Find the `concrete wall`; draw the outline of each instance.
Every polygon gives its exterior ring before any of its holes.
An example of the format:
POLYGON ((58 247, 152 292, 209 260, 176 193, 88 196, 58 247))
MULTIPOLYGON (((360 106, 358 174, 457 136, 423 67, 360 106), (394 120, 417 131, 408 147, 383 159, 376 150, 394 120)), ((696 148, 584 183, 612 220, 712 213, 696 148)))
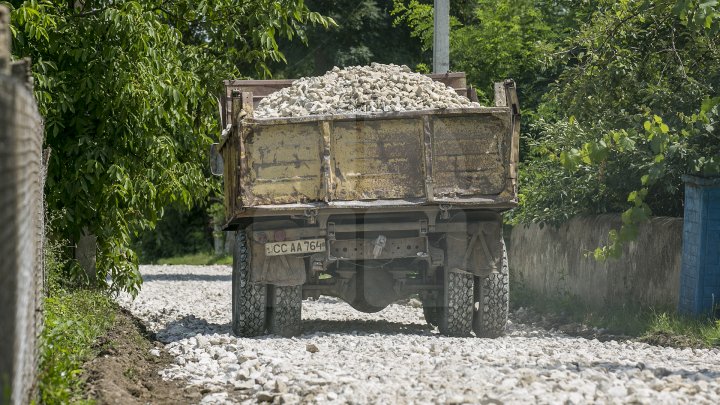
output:
POLYGON ((42 124, 28 79, 29 73, 29 63, 12 63, 9 59, 9 11, 0 5, 0 309, 0 403, 24 404, 29 403, 35 392, 38 351, 36 343, 42 324, 42 304, 44 283, 42 251, 44 215, 43 197, 42 124))
POLYGON ((530 290, 551 297, 567 294, 580 298, 590 306, 598 308, 610 306, 637 306, 663 308, 676 308, 679 295, 683 223, 681 218, 656 218, 641 226, 638 238, 625 246, 622 258, 600 262, 584 255, 607 243, 607 234, 610 229, 619 229, 621 222, 619 215, 601 215, 573 219, 559 227, 534 225, 513 227, 510 238, 509 260, 512 278, 530 290))

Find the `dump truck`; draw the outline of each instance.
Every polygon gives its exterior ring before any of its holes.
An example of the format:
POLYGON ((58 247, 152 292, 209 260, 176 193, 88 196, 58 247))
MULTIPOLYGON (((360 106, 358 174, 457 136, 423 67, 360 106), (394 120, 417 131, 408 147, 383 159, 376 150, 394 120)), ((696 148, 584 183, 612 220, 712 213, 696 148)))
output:
MULTIPOLYGON (((255 117, 253 113, 259 102, 269 94, 291 85, 291 80, 225 80, 225 93, 220 104, 224 132, 218 144, 213 145, 214 172, 224 175, 225 230, 235 232, 232 278, 232 329, 237 336, 253 336, 269 333, 287 336, 301 333, 301 300, 325 295, 340 298, 361 312, 377 312, 397 301, 415 297, 421 301, 426 321, 445 335, 494 337, 503 334, 508 316, 508 261, 502 234, 501 213, 517 205, 517 172, 520 113, 514 81, 495 83, 495 106, 379 113, 349 113, 272 118, 255 117)), ((429 75, 463 95, 469 95, 464 72, 429 75)))

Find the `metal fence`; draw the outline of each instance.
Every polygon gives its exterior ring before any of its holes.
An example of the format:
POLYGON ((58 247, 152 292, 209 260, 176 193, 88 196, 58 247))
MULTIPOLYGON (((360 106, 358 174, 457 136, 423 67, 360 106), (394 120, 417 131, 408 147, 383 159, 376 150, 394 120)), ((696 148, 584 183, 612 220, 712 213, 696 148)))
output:
POLYGON ((0 309, 0 396, 0 403, 21 404, 29 403, 36 394, 38 350, 37 342, 42 326, 42 304, 44 296, 43 246, 44 236, 44 171, 42 147, 43 139, 42 120, 33 96, 29 61, 10 62, 9 10, 0 5, 0 309))

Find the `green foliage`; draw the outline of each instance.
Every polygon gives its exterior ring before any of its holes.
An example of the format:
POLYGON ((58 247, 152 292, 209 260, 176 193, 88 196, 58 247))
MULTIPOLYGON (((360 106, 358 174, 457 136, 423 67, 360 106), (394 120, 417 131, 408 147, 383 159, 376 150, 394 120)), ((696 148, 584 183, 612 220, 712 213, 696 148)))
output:
POLYGON ((553 10, 547 6, 549 2, 505 0, 483 0, 477 2, 476 14, 477 22, 457 28, 451 36, 451 58, 453 69, 466 72, 470 81, 477 84, 483 98, 489 103, 493 95, 492 84, 511 77, 521 84, 520 91, 524 108, 533 110, 550 79, 556 76, 552 54, 558 51, 561 25, 554 26, 549 23, 553 10))
POLYGON ((650 323, 642 335, 640 340, 653 344, 658 344, 666 346, 720 347, 720 321, 714 320, 691 319, 679 316, 673 313, 661 312, 659 313, 652 313, 650 323))
POLYGON ((38 343, 40 356, 39 360, 38 377, 40 403, 48 404, 67 403, 85 403, 81 376, 83 364, 95 354, 94 344, 97 338, 105 334, 112 325, 115 312, 117 307, 106 293, 97 290, 79 289, 80 281, 69 276, 67 272, 70 264, 63 253, 67 246, 68 242, 58 238, 52 231, 62 213, 55 212, 49 214, 46 228, 50 231, 44 247, 45 271, 47 275, 44 309, 44 327, 38 343))
POLYGON ((58 292, 45 300, 45 324, 40 343, 39 389, 41 403, 50 404, 82 402, 83 392, 81 375, 83 363, 88 360, 94 353, 93 345, 96 339, 106 333, 113 323, 116 306, 108 296, 98 291, 86 290, 77 290, 73 292, 58 292))
MULTIPOLYGON (((434 12, 433 6, 417 0, 410 0, 406 5, 404 1, 399 0, 395 0, 392 15, 396 16, 394 23, 397 27, 403 24, 411 28, 411 36, 420 40, 423 51, 431 51, 433 46, 434 12)), ((451 30, 459 25, 457 19, 451 17, 450 22, 451 30)))
POLYGON ((681 179, 682 174, 717 175, 720 156, 720 131, 717 124, 720 75, 720 38, 717 34, 717 2, 710 3, 659 1, 653 2, 628 0, 619 2, 599 1, 592 13, 592 23, 579 28, 574 36, 566 38, 564 47, 575 50, 562 56, 567 59, 557 82, 543 98, 537 112, 545 118, 534 123, 533 138, 528 140, 531 149, 521 172, 521 211, 513 214, 514 222, 558 222, 581 213, 622 212, 623 226, 609 235, 610 243, 594 252, 595 258, 602 259, 618 256, 624 243, 635 238, 640 224, 652 215, 682 216, 683 185, 681 179))
POLYGON ((306 30, 308 47, 296 42, 280 41, 280 48, 286 55, 289 62, 287 66, 275 65, 278 75, 290 78, 323 74, 334 66, 366 65, 372 62, 406 64, 411 66, 420 61, 421 53, 417 41, 411 38, 409 29, 403 26, 397 27, 393 26, 390 11, 392 0, 307 0, 306 5, 316 11, 332 18, 336 25, 327 30, 320 26, 306 30))
POLYGON ((154 229, 144 232, 134 240, 132 246, 138 253, 140 263, 153 263, 161 258, 189 254, 211 252, 213 248, 213 240, 211 219, 207 214, 203 204, 198 204, 189 210, 170 207, 165 210, 165 214, 154 229))
MULTIPOLYGON (((156 0, 147 2, 147 8, 157 13, 163 22, 179 31, 185 44, 191 45, 200 62, 208 74, 219 73, 238 67, 240 71, 246 74, 254 72, 264 77, 272 75, 268 64, 275 62, 285 62, 286 58, 279 46, 280 41, 298 39, 302 42, 307 42, 309 33, 314 27, 320 26, 324 29, 337 25, 334 20, 308 8, 304 1, 286 0, 255 0, 238 2, 233 0, 204 0, 200 1, 178 0, 156 0)), ((212 84, 228 77, 210 77, 212 84)))
POLYGON ((307 9, 303 2, 254 0, 245 2, 223 0, 191 2, 186 0, 53 2, 44 0, 10 1, 14 56, 33 58, 36 98, 45 121, 46 143, 52 150, 47 183, 47 201, 50 210, 65 213, 57 222, 59 238, 76 241, 84 228, 98 237, 97 278, 102 287, 135 293, 141 281, 137 268, 137 254, 129 248, 132 236, 155 226, 166 206, 189 207, 218 192, 218 182, 209 180, 205 169, 207 146, 219 131, 215 93, 221 80, 240 75, 239 68, 267 75, 269 62, 284 60, 277 44, 278 38, 304 38, 308 25, 331 26, 333 21, 307 9))
MULTIPOLYGON (((451 15, 450 51, 451 70, 466 72, 469 82, 478 88, 480 98, 487 103, 491 101, 493 83, 509 78, 517 80, 524 110, 534 110, 547 87, 557 75, 559 58, 555 57, 563 39, 579 18, 578 13, 584 12, 584 5, 579 6, 569 1, 550 1, 476 0, 455 11, 457 17, 451 15)), ((433 41, 433 5, 416 0, 395 0, 393 13, 396 17, 395 23, 409 26, 412 30, 412 35, 420 39, 424 50, 431 50, 433 41)), ((431 62, 428 55, 427 63, 431 62)))

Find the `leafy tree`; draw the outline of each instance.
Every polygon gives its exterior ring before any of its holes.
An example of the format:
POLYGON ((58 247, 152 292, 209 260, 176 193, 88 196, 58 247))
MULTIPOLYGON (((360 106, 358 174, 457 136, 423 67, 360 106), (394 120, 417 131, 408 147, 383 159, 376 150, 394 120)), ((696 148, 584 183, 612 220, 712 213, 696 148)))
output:
POLYGON ((151 263, 163 258, 179 256, 190 254, 211 252, 213 248, 212 225, 206 209, 202 204, 195 204, 190 210, 180 209, 171 206, 165 209, 164 215, 151 232, 143 232, 131 245, 138 255, 141 263, 151 263))
POLYGON ((303 37, 308 24, 332 25, 332 21, 308 10, 302 2, 257 0, 241 2, 223 0, 191 2, 183 0, 127 1, 96 0, 63 2, 42 0, 10 1, 14 56, 33 58, 36 97, 45 120, 46 143, 52 150, 47 187, 48 208, 63 214, 55 225, 59 237, 77 240, 83 229, 98 236, 98 282, 103 286, 135 293, 140 285, 136 254, 129 248, 131 236, 154 226, 169 204, 189 207, 214 189, 205 172, 206 149, 212 137, 219 132, 216 101, 213 94, 221 79, 240 75, 242 69, 253 69, 261 75, 267 74, 269 61, 284 59, 277 45, 278 38, 303 37))
POLYGON ((602 1, 593 15, 592 24, 580 29, 577 35, 569 39, 568 48, 580 50, 565 68, 553 90, 546 95, 539 112, 548 119, 537 124, 540 135, 534 143, 532 160, 523 168, 522 189, 523 208, 514 220, 524 222, 556 222, 580 213, 623 212, 623 227, 610 234, 608 246, 596 250, 595 256, 600 259, 619 255, 623 243, 634 238, 639 224, 651 215, 682 215, 683 188, 680 175, 692 173, 711 175, 718 173, 720 157, 720 129, 717 124, 720 84, 718 2, 628 1, 618 2, 602 1))
MULTIPOLYGON (((585 5, 566 0, 477 0, 451 4, 450 60, 452 70, 466 72, 469 82, 477 87, 480 99, 487 103, 491 101, 494 83, 509 78, 516 79, 525 111, 533 111, 550 83, 556 79, 561 70, 562 62, 555 54, 560 51, 562 42, 587 14, 585 5)), ((420 39, 424 50, 431 51, 433 41, 433 11, 432 2, 395 0, 393 13, 397 16, 396 24, 407 24, 412 30, 412 35, 420 39)), ((424 62, 431 64, 431 54, 424 62)))
POLYGON ((277 65, 278 75, 290 78, 321 74, 335 66, 365 65, 372 62, 414 65, 421 60, 421 51, 418 41, 411 37, 409 28, 402 26, 392 26, 393 18, 390 14, 393 4, 392 0, 343 0, 339 1, 319 0, 307 0, 308 7, 330 17, 337 22, 337 26, 327 30, 320 26, 306 30, 308 47, 297 42, 281 41, 280 48, 287 56, 289 62, 287 66, 277 65))

